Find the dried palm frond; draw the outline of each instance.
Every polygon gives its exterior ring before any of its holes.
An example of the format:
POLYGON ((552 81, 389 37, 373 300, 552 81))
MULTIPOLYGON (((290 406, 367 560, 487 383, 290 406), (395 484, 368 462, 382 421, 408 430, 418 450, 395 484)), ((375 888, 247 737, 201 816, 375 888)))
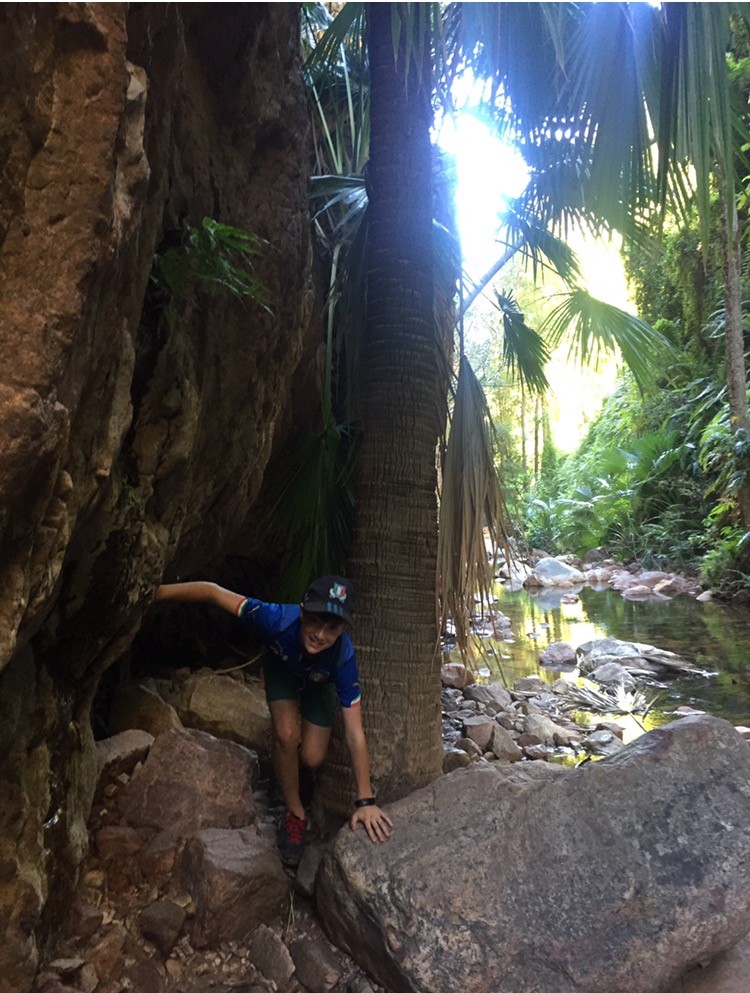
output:
POLYGON ((648 694, 645 690, 637 689, 632 692, 625 690, 622 686, 618 686, 612 691, 597 689, 584 685, 569 685, 565 693, 566 709, 576 709, 583 707, 591 711, 599 713, 613 713, 627 715, 633 715, 637 713, 647 714, 662 694, 648 694))
POLYGON ((473 656, 471 635, 470 612, 476 594, 481 604, 493 603, 494 561, 499 548, 511 558, 508 537, 512 519, 511 511, 496 472, 493 455, 493 426, 483 391, 468 360, 464 356, 461 361, 449 434, 442 466, 442 484, 440 496, 440 522, 438 552, 438 576, 440 623, 442 631, 450 618, 455 626, 457 646, 463 658, 470 660, 473 656))

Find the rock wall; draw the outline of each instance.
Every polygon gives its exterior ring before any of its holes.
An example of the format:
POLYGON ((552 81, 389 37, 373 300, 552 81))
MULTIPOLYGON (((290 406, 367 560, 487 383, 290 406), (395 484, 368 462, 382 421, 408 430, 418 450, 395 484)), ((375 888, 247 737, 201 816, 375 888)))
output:
POLYGON ((83 823, 94 785, 89 709, 101 673, 129 644, 165 570, 184 575, 231 549, 247 526, 280 421, 287 424, 293 375, 311 338, 310 250, 306 209, 306 121, 298 61, 296 4, 108 4, 5 4, 0 10, 0 166, 0 563, 0 991, 27 989, 39 957, 70 891, 86 844, 83 823), (268 243, 255 269, 270 294, 272 313, 220 293, 187 299, 170 325, 154 306, 148 283, 155 252, 179 243, 185 229, 207 217, 254 232, 268 243))

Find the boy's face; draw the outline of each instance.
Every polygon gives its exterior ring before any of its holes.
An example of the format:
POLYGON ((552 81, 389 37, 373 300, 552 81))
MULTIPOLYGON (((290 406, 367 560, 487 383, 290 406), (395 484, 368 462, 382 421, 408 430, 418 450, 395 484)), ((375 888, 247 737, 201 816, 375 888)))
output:
POLYGON ((332 614, 307 611, 302 605, 301 615, 300 642, 305 652, 311 655, 317 654, 331 647, 342 633, 346 622, 332 614))

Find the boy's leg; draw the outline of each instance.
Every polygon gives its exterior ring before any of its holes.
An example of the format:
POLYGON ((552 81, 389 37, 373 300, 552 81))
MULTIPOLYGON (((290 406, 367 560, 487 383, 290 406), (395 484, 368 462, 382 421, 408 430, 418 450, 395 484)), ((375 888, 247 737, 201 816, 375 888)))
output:
POLYGON ((302 739, 299 705, 296 700, 279 699, 268 701, 272 724, 272 762, 278 785, 281 791, 286 807, 299 818, 305 819, 305 812, 299 794, 299 752, 302 739))
POLYGON ((315 770, 323 764, 327 751, 331 735, 331 726, 320 726, 303 718, 302 724, 300 759, 301 764, 310 769, 315 770))

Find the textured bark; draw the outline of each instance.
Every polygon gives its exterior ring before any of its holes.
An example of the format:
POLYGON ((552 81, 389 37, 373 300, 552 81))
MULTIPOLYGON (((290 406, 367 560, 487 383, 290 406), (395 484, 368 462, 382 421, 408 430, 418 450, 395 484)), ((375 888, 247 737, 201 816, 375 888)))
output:
MULTIPOLYGON (((436 654, 435 583, 437 531, 435 452, 439 425, 438 348, 433 301, 429 72, 422 73, 411 52, 407 86, 405 53, 395 63, 391 33, 392 5, 372 4, 368 6, 371 83, 371 157, 369 165, 369 211, 368 317, 363 355, 364 387, 364 435, 361 449, 351 570, 358 592, 356 641, 363 686, 363 714, 371 754, 373 775, 382 800, 407 794, 441 773, 439 660, 436 654)), ((329 762, 329 773, 339 776, 335 800, 343 810, 351 807, 351 790, 344 785, 345 758, 338 749, 329 762)))
MULTIPOLYGON (((750 419, 748 415, 747 390, 747 379, 745 366, 744 324, 742 310, 742 288, 741 283, 742 261, 740 225, 735 205, 730 208, 723 195, 721 199, 723 229, 722 236, 723 270, 725 321, 725 347, 727 390, 730 413, 730 422, 733 431, 750 431, 750 419)), ((745 531, 750 531, 750 479, 737 490, 737 502, 741 525, 745 531)))
POLYGON ((0 480, 0 964, 0 990, 25 990, 59 909, 66 903, 85 844, 84 822, 94 783, 89 707, 101 672, 127 648, 160 578, 204 568, 230 550, 239 555, 248 521, 304 347, 310 308, 308 223, 306 205, 306 118, 299 69, 297 7, 290 4, 63 4, 4 4, 0 10, 0 168, 0 480), (270 243, 255 267, 272 298, 273 315, 224 295, 197 297, 171 329, 161 322, 147 291, 154 252, 176 244, 186 225, 198 226, 205 215, 255 233, 270 243))

